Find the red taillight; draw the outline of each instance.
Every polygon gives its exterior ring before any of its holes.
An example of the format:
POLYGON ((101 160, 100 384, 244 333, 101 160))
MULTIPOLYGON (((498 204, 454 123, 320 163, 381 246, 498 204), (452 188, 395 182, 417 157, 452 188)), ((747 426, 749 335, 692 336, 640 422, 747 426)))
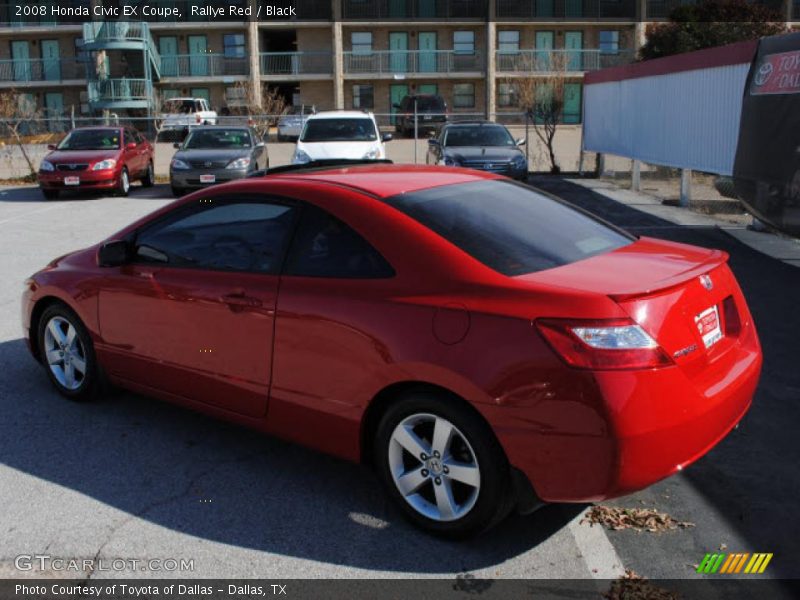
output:
POLYGON ((733 296, 728 296, 723 302, 723 308, 724 330, 726 336, 735 337, 739 336, 741 329, 741 323, 739 314, 733 296))
POLYGON ((630 319, 595 320, 541 319, 536 321, 537 328, 560 358, 569 365, 577 368, 603 370, 632 369, 642 369, 662 367, 674 364, 666 353, 640 326, 630 319))

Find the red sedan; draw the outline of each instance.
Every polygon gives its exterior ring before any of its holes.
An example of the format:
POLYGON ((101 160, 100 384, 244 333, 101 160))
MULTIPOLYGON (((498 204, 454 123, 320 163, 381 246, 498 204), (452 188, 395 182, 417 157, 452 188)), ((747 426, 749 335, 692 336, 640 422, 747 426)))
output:
POLYGON ((93 398, 109 383, 190 407, 349 459, 373 463, 389 492, 412 522, 445 536, 465 536, 487 529, 515 508, 526 513, 543 502, 587 502, 627 494, 671 475, 705 454, 739 422, 751 403, 762 366, 761 350, 749 308, 722 252, 626 234, 554 198, 496 175, 454 168, 372 165, 279 173, 227 184, 192 194, 127 227, 104 242, 58 259, 28 280, 23 299, 23 327, 33 353, 61 394, 77 400, 93 398))
POLYGON ((74 129, 56 146, 49 146, 51 152, 41 161, 38 178, 42 193, 46 199, 56 199, 61 191, 109 190, 121 195, 127 195, 132 181, 139 179, 146 188, 154 185, 154 150, 152 145, 134 129, 123 127, 88 127, 74 129))

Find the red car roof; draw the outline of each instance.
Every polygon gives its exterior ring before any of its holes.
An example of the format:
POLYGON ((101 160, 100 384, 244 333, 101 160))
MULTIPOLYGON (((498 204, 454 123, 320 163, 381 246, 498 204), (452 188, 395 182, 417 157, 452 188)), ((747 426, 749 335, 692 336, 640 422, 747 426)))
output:
POLYGON ((434 187, 498 178, 496 175, 458 168, 449 167, 379 164, 381 165, 370 165, 281 174, 275 174, 275 178, 299 179, 337 184, 345 186, 380 197, 390 197, 395 195, 434 187))

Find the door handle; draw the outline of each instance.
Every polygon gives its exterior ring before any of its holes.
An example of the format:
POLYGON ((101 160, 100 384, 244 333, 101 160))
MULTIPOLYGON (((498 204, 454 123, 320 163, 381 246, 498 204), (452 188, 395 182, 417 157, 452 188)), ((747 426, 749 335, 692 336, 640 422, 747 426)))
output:
POLYGON ((220 300, 224 303, 230 306, 245 307, 258 307, 262 306, 262 302, 257 298, 241 294, 228 294, 221 297, 220 300))

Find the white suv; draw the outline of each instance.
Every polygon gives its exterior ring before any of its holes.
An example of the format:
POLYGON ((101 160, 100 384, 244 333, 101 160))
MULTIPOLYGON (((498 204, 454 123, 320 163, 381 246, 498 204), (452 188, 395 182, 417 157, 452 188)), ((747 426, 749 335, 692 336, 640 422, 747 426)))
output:
POLYGON ((391 134, 381 134, 373 114, 359 111, 328 111, 309 116, 298 140, 292 161, 296 165, 316 160, 335 159, 386 159, 385 142, 392 139, 391 134))

